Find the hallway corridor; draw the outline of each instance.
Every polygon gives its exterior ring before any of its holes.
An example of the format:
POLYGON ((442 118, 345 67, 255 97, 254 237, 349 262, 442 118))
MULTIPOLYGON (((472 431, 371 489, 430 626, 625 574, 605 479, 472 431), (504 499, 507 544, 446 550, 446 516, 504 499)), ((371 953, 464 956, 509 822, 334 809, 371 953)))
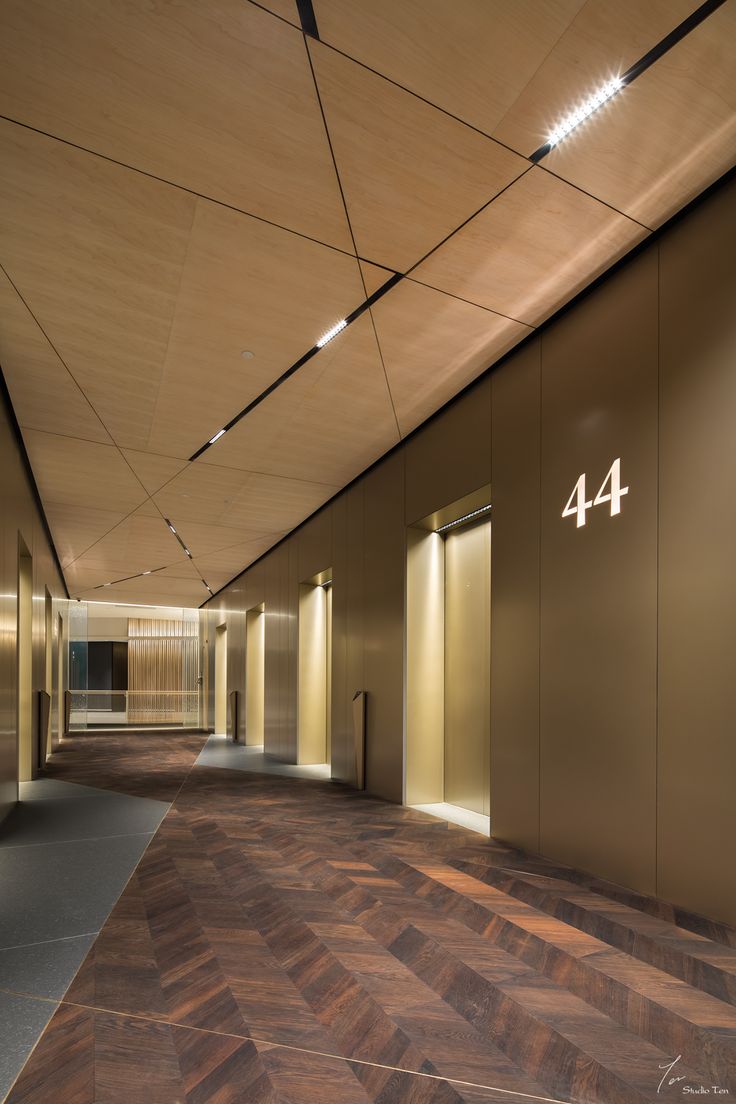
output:
POLYGON ((125 794, 172 803, 7 1099, 10 1104, 476 1104, 543 1099, 621 1104, 680 1099, 686 1085, 736 1089, 736 932, 517 851, 427 815, 381 801, 318 778, 266 773, 251 749, 220 745, 202 736, 73 736, 50 760, 47 777, 109 793, 125 794))

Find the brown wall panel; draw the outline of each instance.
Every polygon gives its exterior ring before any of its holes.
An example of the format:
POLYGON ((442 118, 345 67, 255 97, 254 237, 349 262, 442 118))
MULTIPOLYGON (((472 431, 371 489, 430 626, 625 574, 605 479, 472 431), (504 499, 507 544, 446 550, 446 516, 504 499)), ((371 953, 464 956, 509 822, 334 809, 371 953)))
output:
POLYGON ((354 780, 351 698, 356 689, 368 690, 367 788, 401 801, 404 766, 406 526, 491 481, 492 495, 491 819, 495 836, 725 920, 736 921, 733 890, 720 869, 724 843, 735 837, 730 783, 734 776, 732 635, 736 541, 732 504, 736 494, 733 274, 735 185, 723 188, 566 312, 224 591, 216 600, 230 609, 246 608, 266 599, 266 739, 269 750, 288 759, 295 754, 297 583, 325 567, 333 566, 332 776, 354 780), (586 511, 584 528, 560 514, 583 471, 591 501, 618 456, 627 493, 616 517, 605 502, 586 511), (658 478, 661 485, 661 522, 658 534, 658 478), (660 385, 662 433, 658 451, 660 385))
POLYGON ((490 405, 491 401, 491 379, 487 377, 477 383, 408 440, 405 446, 406 464, 406 521, 409 525, 491 481, 490 405))
POLYGON ((677 226, 661 245, 661 380, 660 631, 658 801, 658 893, 677 903, 736 925, 736 880, 733 876, 736 833, 736 769, 734 647, 736 619, 736 355, 736 269, 736 182, 677 226))
POLYGON ((404 452, 397 451, 371 471, 364 479, 364 568, 363 613, 365 655, 365 687, 368 692, 366 746, 366 788, 379 795, 400 803, 403 791, 404 581, 405 577, 404 452))
POLYGON ((650 893, 655 887, 657 444, 657 254, 651 250, 627 266, 544 333, 542 341, 541 525, 541 786, 540 827, 542 852, 650 893), (560 516, 581 473, 587 474, 586 499, 592 502, 614 459, 621 457, 622 482, 630 487, 618 516, 611 517, 608 502, 588 509, 584 527, 576 528, 576 518, 560 516))
POLYGON ((491 803, 492 833, 499 838, 539 851, 539 709, 540 395, 541 341, 536 337, 492 375, 492 519, 491 750, 491 803))

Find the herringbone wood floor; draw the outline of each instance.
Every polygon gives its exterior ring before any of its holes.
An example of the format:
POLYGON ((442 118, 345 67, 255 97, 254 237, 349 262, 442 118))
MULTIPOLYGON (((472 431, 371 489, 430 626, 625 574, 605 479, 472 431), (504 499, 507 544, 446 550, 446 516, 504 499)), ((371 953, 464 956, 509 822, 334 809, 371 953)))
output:
MULTIPOLYGON (((311 1104, 476 1104, 537 1098, 622 1104, 683 1098, 683 1088, 736 1091, 736 933, 431 818, 331 784, 195 766, 8 1099, 9 1104, 311 1104)), ((145 737, 80 738, 64 768, 51 767, 65 778, 117 789, 146 769, 152 753, 145 737)), ((180 787, 195 750, 173 735, 156 747, 157 784, 145 790, 155 798, 180 787)))

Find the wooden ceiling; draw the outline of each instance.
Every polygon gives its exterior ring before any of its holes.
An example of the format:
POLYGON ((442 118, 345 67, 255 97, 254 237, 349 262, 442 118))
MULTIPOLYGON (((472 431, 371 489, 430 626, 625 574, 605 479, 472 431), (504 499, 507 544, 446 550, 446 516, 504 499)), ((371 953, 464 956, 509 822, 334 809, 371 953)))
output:
POLYGON ((70 591, 74 597, 195 606, 227 582, 730 167, 736 159, 736 0, 726 0, 537 165, 530 158, 559 118, 603 83, 638 62, 699 6, 687 0, 312 0, 319 39, 303 33, 295 0, 4 0, 0 25, 0 359, 70 591), (396 272, 402 277, 343 332, 260 401, 264 392, 311 349, 325 331, 365 303, 396 272), (213 435, 256 402, 220 441, 190 461, 213 435))

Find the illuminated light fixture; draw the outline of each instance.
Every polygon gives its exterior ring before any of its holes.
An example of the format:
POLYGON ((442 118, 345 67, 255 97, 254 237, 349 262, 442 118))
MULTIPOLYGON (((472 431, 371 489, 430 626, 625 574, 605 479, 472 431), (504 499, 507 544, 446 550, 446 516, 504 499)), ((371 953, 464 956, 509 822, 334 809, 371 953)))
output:
POLYGON ((112 585, 112 583, 110 582, 105 582, 107 583, 103 584, 104 587, 108 587, 112 585))
POLYGON ((226 430, 222 428, 207 442, 211 445, 217 441, 225 434, 226 430))
POLYGON ((491 505, 489 504, 473 511, 461 517, 442 526, 435 530, 436 533, 440 533, 451 528, 458 526, 474 518, 487 513, 492 509, 491 505))
POLYGON ((184 548, 185 553, 186 553, 189 558, 192 558, 192 554, 190 550, 188 548, 184 548))
POLYGON ((169 519, 164 518, 165 521, 167 525, 171 531, 174 535, 177 535, 177 532, 175 528, 169 519))
POLYGON ((564 139, 575 129, 615 95, 626 85, 620 77, 616 77, 607 82, 582 104, 576 109, 564 117, 555 127, 548 137, 548 144, 551 149, 564 139))
POLYGON ((347 326, 347 319, 342 319, 322 336, 316 343, 316 347, 320 349, 333 339, 339 333, 347 326))
POLYGON ((141 573, 143 576, 152 574, 152 570, 148 570, 141 573))

